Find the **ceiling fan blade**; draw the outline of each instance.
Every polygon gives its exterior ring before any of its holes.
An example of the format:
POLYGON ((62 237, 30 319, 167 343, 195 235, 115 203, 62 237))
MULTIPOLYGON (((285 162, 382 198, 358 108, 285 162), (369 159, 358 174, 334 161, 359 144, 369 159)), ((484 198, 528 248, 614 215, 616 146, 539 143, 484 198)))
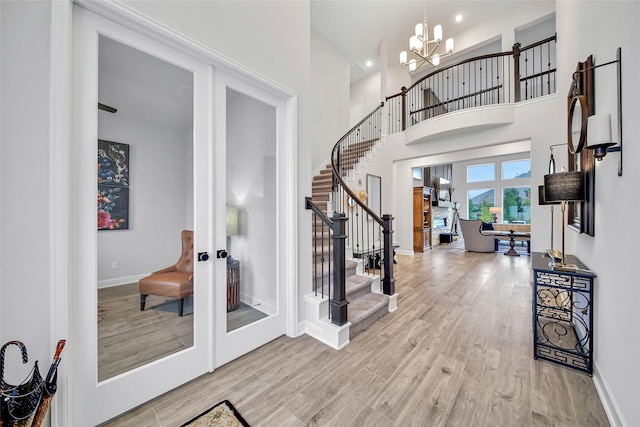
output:
POLYGON ((101 110, 111 113, 116 113, 117 111, 117 109, 107 105, 106 104, 98 103, 98 109, 101 110))

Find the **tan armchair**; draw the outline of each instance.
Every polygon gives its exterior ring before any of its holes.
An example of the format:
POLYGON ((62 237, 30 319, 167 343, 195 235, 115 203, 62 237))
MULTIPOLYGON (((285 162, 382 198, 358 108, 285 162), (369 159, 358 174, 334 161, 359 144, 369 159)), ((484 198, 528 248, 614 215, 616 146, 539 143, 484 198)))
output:
POLYGON ((178 312, 179 317, 184 315, 184 298, 193 294, 193 265, 194 261, 193 244, 193 232, 188 230, 181 231, 182 249, 181 257, 175 265, 166 268, 152 273, 151 275, 139 280, 140 306, 140 310, 144 311, 146 299, 148 295, 156 295, 179 299, 178 312))
POLYGON ((460 224, 466 251, 476 252, 495 252, 495 240, 494 236, 481 234, 482 220, 468 220, 460 219, 460 224))

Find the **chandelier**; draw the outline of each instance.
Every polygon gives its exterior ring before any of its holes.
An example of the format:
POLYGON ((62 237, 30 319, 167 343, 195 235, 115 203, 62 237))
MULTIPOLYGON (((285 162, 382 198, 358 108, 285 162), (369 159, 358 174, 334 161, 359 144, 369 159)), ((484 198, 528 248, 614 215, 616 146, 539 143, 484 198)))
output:
POLYGON ((450 56, 453 52, 454 46, 454 42, 453 38, 448 38, 445 43, 446 52, 442 55, 435 53, 443 38, 442 25, 436 25, 433 30, 434 38, 429 41, 428 19, 426 15, 426 1, 425 4, 425 14, 423 22, 415 25, 415 35, 410 37, 409 44, 411 51, 421 59, 412 59, 408 61, 407 51, 400 52, 400 63, 404 69, 408 65, 411 73, 414 74, 423 64, 428 63, 436 69, 440 63, 441 56, 450 56))

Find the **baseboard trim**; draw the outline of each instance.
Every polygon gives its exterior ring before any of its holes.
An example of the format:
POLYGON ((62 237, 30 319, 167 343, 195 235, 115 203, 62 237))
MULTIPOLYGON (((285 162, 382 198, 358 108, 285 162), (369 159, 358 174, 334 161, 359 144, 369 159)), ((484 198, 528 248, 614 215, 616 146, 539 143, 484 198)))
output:
POLYGON ((593 380, 598 394, 603 405, 605 412, 612 427, 626 427, 628 425, 612 393, 608 383, 598 370, 597 365, 594 364, 593 380))
POLYGON ((412 250, 405 250, 397 249, 396 252, 396 254, 405 255, 407 255, 411 256, 415 255, 414 251, 412 250))
POLYGON ((97 285, 98 289, 106 288, 111 287, 123 285, 132 283, 137 282, 141 279, 149 275, 148 273, 146 274, 134 275, 98 281, 97 285))

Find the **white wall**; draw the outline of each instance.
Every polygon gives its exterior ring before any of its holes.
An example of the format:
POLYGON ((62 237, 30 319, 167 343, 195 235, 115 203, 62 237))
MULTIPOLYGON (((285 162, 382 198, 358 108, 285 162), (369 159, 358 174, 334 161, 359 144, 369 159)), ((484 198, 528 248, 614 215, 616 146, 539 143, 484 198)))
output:
POLYGON ((380 92, 380 72, 367 76, 352 84, 350 88, 350 99, 362 98, 363 102, 362 115, 358 121, 378 107, 382 99, 380 92))
POLYGON ((311 80, 313 84, 311 88, 313 119, 311 123, 312 137, 312 169, 325 166, 334 145, 349 130, 349 111, 350 107, 349 88, 349 63, 346 57, 316 31, 311 30, 311 80))
POLYGON ((192 140, 184 131, 129 119, 125 116, 99 112, 99 139, 130 144, 130 177, 129 230, 98 230, 98 276, 99 286, 129 283, 132 276, 144 275, 174 264, 179 258, 181 251, 180 232, 193 224, 193 218, 187 217, 189 199, 193 204, 193 195, 186 190, 193 187, 193 178, 188 179, 187 172, 193 170, 193 158, 187 156, 192 150, 192 140), (119 269, 112 270, 113 261, 118 261, 119 269))
POLYGON ((237 236, 227 237, 229 254, 240 262, 240 292, 241 301, 250 305, 260 304, 257 309, 273 314, 277 306, 277 272, 278 258, 272 244, 277 240, 277 226, 276 133, 276 109, 269 105, 227 88, 227 205, 239 207, 239 232, 237 236), (246 118, 251 117, 251 126, 246 126, 246 118))
MULTIPOLYGON (((559 92, 566 93, 575 64, 593 53, 596 65, 614 60, 617 48, 622 47, 622 94, 624 157, 624 170, 622 178, 617 175, 619 154, 612 153, 596 165, 595 208, 595 237, 567 232, 568 252, 575 254, 598 275, 595 284, 594 344, 595 380, 610 414, 617 413, 612 420, 614 425, 640 426, 640 408, 637 397, 637 385, 640 381, 640 316, 638 309, 640 298, 638 279, 640 273, 636 245, 640 231, 634 224, 633 216, 640 210, 637 186, 640 181, 640 169, 635 166, 635 161, 640 158, 640 125, 637 120, 640 110, 634 95, 637 91, 635 76, 640 65, 640 48, 637 42, 637 19, 640 15, 640 2, 596 1, 592 2, 557 2, 558 52, 558 70, 566 85, 559 92), (604 34, 593 32, 594 28, 606 29, 604 34)), ((615 65, 595 69, 596 83, 596 113, 608 112, 615 113, 615 65)), ((566 115, 557 115, 556 120, 564 124, 566 115)), ((613 126, 614 140, 617 133, 613 126)))
MULTIPOLYGON (((19 340, 25 343, 29 351, 30 362, 36 360, 47 361, 51 356, 51 341, 60 337, 50 337, 49 318, 53 277, 51 269, 53 228, 59 224, 52 223, 49 173, 52 167, 49 146, 49 54, 51 6, 48 2, 1 1, 0 6, 0 50, 2 57, 0 64, 0 246, 0 342, 19 340)), ((32 365, 22 365, 14 351, 7 352, 6 381, 14 383, 23 379, 32 365)))

